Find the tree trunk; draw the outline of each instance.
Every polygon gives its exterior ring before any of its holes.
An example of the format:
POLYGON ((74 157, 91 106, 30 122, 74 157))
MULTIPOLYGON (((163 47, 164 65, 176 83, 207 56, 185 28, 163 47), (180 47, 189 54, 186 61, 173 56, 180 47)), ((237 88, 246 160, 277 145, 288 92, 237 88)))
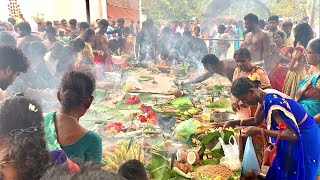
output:
POLYGON ((317 0, 309 0, 308 2, 309 6, 308 9, 309 15, 308 13, 309 19, 309 24, 313 27, 314 25, 315 15, 317 0))

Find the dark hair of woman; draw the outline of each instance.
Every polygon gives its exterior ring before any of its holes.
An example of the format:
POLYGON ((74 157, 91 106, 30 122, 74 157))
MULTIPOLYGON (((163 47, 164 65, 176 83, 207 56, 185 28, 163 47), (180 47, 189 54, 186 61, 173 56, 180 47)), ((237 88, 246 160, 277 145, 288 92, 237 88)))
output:
POLYGON ((200 33, 200 29, 201 30, 199 26, 195 26, 197 27, 194 27, 194 31, 199 31, 200 33))
POLYGON ((95 35, 95 31, 89 28, 87 29, 86 30, 84 34, 84 37, 83 38, 85 42, 88 42, 89 41, 91 37, 95 35))
POLYGON ((313 31, 310 25, 306 23, 302 23, 302 24, 297 25, 294 30, 295 38, 294 43, 294 47, 296 47, 299 41, 305 48, 306 48, 310 40, 313 39, 313 31))
POLYGON ((14 162, 18 177, 18 179, 24 180, 31 179, 40 179, 43 173, 48 169, 51 164, 51 161, 49 153, 46 149, 46 143, 44 138, 43 121, 43 114, 40 105, 35 101, 23 96, 11 96, 1 101, 0 106, 0 136, 5 145, 6 154, 2 160, 14 162))
POLYGON ((251 54, 249 50, 246 48, 242 48, 238 49, 237 51, 235 51, 234 55, 234 59, 243 58, 247 59, 251 58, 251 54))
POLYGON ((273 36, 274 39, 276 35, 278 35, 282 38, 285 38, 285 33, 281 31, 277 31, 273 36))
POLYGON ((311 46, 312 51, 317 52, 315 53, 320 54, 320 38, 316 38, 316 39, 311 40, 309 44, 310 48, 311 46))
POLYGON ((77 53, 81 51, 82 51, 85 46, 85 41, 81 38, 77 38, 69 42, 69 44, 72 49, 75 53, 77 53))
POLYGON ((231 92, 233 96, 238 97, 242 95, 244 95, 248 93, 251 88, 259 88, 260 86, 260 82, 258 81, 252 81, 247 77, 241 77, 233 81, 231 88, 231 92))
POLYGON ((67 166, 66 165, 60 166, 55 166, 51 168, 42 176, 41 180, 76 180, 87 180, 91 179, 98 180, 125 180, 124 178, 117 174, 109 171, 101 170, 101 166, 97 167, 96 163, 91 162, 81 163, 76 163, 79 164, 81 170, 77 173, 70 173, 67 166))
POLYGON ((225 32, 227 28, 226 29, 225 25, 221 24, 223 25, 219 25, 218 28, 220 30, 223 32, 225 32))
POLYGON ((92 96, 96 86, 96 82, 94 77, 90 71, 88 70, 81 70, 77 71, 70 71, 65 74, 62 79, 59 92, 59 99, 62 106, 65 110, 67 110, 78 106, 85 101, 88 97, 92 96))

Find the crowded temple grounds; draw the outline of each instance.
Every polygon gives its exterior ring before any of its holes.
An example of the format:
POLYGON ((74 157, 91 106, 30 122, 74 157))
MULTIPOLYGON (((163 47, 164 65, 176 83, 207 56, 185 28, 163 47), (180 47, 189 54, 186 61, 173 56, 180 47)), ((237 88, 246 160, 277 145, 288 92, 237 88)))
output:
POLYGON ((265 21, 253 13, 247 14, 239 20, 227 20, 213 19, 205 24, 197 19, 190 21, 171 21, 159 23, 151 19, 127 22, 123 17, 115 20, 98 19, 91 24, 75 19, 56 21, 37 19, 36 23, 28 21, 19 12, 19 17, 0 22, 0 159, 0 179, 9 180, 24 179, 111 179, 146 180, 190 179, 205 180, 259 179, 285 179, 308 180, 317 179, 320 150, 319 122, 320 118, 320 49, 319 26, 310 25, 308 17, 302 17, 298 20, 291 19, 283 21, 278 15, 272 15, 265 21))

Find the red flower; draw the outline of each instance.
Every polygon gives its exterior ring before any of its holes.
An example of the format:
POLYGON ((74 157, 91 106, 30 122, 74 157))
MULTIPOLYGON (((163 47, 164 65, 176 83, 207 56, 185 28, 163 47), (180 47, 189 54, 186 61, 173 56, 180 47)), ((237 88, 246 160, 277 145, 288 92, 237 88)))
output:
POLYGON ((147 119, 144 115, 140 115, 139 118, 140 121, 142 122, 146 122, 147 120, 147 119))
POLYGON ((153 119, 152 122, 153 125, 157 125, 158 124, 157 119, 153 119))
POLYGON ((158 134, 154 134, 150 135, 151 139, 152 137, 153 139, 158 137, 158 134))
POLYGON ((132 104, 136 104, 140 103, 140 98, 137 96, 132 96, 128 98, 124 101, 126 105, 127 104, 129 105, 132 104))
POLYGON ((141 104, 140 109, 141 111, 145 113, 146 112, 151 111, 152 107, 153 106, 148 106, 144 104, 141 104))
POLYGON ((147 119, 151 119, 151 123, 155 125, 157 124, 158 116, 157 114, 152 111, 148 111, 147 114, 147 119))
POLYGON ((280 130, 284 130, 288 128, 287 127, 286 123, 283 122, 281 123, 276 127, 280 130))
POLYGON ((143 146, 149 146, 149 144, 147 140, 144 140, 143 142, 143 146))
POLYGON ((158 115, 152 111, 148 111, 147 114, 147 118, 152 118, 150 119, 157 120, 158 119, 158 115))
POLYGON ((110 123, 107 125, 106 130, 109 130, 113 128, 118 132, 122 131, 123 127, 123 124, 118 122, 113 122, 111 123, 110 123))

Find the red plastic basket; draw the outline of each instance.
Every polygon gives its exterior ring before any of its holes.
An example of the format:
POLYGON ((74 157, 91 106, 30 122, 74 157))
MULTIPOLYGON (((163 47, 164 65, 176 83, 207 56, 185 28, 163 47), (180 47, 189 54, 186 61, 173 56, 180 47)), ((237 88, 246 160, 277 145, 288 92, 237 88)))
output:
POLYGON ((125 63, 126 63, 128 58, 123 58, 120 56, 111 56, 112 63, 117 65, 121 65, 125 63))

